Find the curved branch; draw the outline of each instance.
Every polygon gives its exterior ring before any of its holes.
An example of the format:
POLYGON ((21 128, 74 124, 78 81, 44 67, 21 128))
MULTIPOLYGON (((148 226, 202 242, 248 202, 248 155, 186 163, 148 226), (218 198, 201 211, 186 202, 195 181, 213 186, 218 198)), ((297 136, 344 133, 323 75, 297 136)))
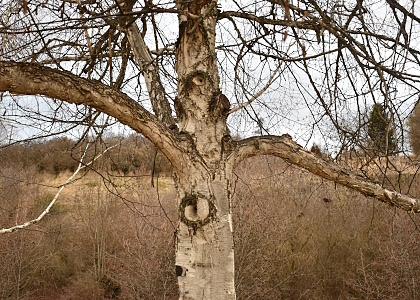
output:
POLYGON ((288 134, 280 136, 274 136, 254 137, 237 142, 229 159, 230 164, 235 165, 246 158, 258 155, 271 155, 279 157, 297 166, 305 169, 321 177, 352 189, 356 190, 366 196, 375 198, 390 205, 412 212, 420 213, 420 201, 405 195, 384 188, 378 184, 369 181, 365 178, 340 167, 334 163, 323 160, 308 151, 292 140, 288 134))
POLYGON ((48 67, 45 67, 34 64, 11 62, 0 62, 0 91, 26 95, 41 95, 80 105, 80 104, 89 106, 107 114, 117 119, 122 123, 143 134, 163 152, 175 167, 179 164, 181 159, 184 155, 179 142, 176 138, 175 134, 157 120, 157 118, 141 106, 141 105, 125 94, 117 90, 111 88, 97 81, 81 78, 69 72, 56 70, 48 67))

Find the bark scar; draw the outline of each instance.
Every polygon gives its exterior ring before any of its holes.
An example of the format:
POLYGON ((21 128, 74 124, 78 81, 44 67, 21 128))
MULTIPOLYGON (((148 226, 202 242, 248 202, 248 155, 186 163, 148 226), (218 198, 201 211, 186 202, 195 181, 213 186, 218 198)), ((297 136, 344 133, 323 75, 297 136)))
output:
POLYGON ((216 208, 212 200, 203 197, 199 197, 196 195, 190 195, 185 196, 181 201, 179 208, 179 216, 181 221, 193 229, 193 234, 195 234, 198 228, 199 228, 206 224, 215 217, 216 213, 216 208))
POLYGON ((182 266, 176 265, 175 272, 176 270, 176 276, 177 276, 180 277, 178 276, 184 277, 186 276, 186 272, 189 270, 187 268, 182 266))

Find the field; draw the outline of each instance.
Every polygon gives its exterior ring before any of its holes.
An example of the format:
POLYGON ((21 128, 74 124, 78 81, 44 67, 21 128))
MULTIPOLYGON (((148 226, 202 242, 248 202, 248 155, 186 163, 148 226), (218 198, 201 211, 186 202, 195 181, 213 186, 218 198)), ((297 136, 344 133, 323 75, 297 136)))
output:
MULTIPOLYGON (((388 206, 295 168, 274 157, 260 157, 245 161, 235 171, 235 182, 233 202, 236 261, 237 299, 420 299, 420 217, 388 206)), ((131 169, 127 154, 131 152, 124 148, 124 160, 112 160, 118 168, 108 162, 80 174, 75 182, 65 188, 57 203, 43 221, 28 229, 0 236, 0 299, 178 299, 178 294, 174 266, 174 233, 177 225, 176 196, 169 168, 162 159, 151 185, 150 149, 141 154, 135 169, 131 169), (126 161, 126 169, 120 166, 122 161, 126 161)), ((0 227, 12 226, 35 217, 46 207, 62 183, 71 175, 71 167, 52 167, 47 163, 40 168, 43 156, 38 153, 38 165, 29 160, 28 151, 1 152, 3 162, 0 168, 0 227)), ((410 186, 413 193, 420 191, 420 183, 415 181, 410 186)))

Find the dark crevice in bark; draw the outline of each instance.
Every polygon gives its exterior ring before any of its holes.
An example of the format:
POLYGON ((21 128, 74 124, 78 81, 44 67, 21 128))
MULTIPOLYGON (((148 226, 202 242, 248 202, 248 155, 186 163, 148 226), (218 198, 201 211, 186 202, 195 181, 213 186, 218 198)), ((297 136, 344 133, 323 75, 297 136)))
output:
POLYGON ((179 217, 182 222, 196 230, 198 228, 208 223, 216 218, 217 210, 214 204, 214 199, 208 199, 204 196, 199 196, 195 194, 189 194, 184 197, 181 201, 179 208, 179 217))

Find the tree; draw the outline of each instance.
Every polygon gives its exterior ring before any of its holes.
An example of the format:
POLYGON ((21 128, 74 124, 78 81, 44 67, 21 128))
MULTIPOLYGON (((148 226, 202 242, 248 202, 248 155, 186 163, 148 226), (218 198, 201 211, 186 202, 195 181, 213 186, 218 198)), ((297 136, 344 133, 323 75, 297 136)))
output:
POLYGON ((411 145, 413 152, 416 156, 420 154, 420 137, 417 133, 420 128, 420 117, 419 119, 420 114, 419 109, 420 109, 418 105, 417 105, 410 116, 407 123, 409 127, 409 134, 411 145))
POLYGON ((376 103, 375 102, 369 115, 368 133, 372 147, 374 151, 383 154, 393 153, 396 149, 396 142, 394 136, 394 132, 391 126, 392 126, 391 121, 386 113, 384 108, 382 104, 376 103))
POLYGON ((9 105, 5 113, 15 122, 32 126, 32 138, 70 132, 78 125, 82 128, 82 139, 89 131, 100 135, 115 122, 123 123, 148 138, 170 161, 174 170, 179 220, 176 236, 176 270, 182 299, 235 299, 233 228, 230 203, 233 191, 233 169, 244 159, 258 155, 274 155, 324 178, 408 211, 420 212, 420 201, 370 181, 365 170, 357 174, 325 161, 303 148, 287 134, 273 136, 288 129, 305 132, 302 142, 321 137, 339 151, 351 143, 359 143, 360 130, 364 126, 361 112, 379 97, 385 98, 399 123, 399 134, 404 135, 404 106, 410 106, 409 100, 418 92, 419 75, 411 67, 419 62, 419 50, 411 43, 418 34, 417 4, 413 1, 405 6, 396 1, 273 1, 219 3, 215 0, 183 1, 87 1, 77 0, 55 1, 34 0, 30 1, 4 1, 1 9, 2 39, 0 70, 0 90, 9 105), (249 135, 251 129, 257 129, 257 135, 240 140, 232 140, 228 125, 249 135), (352 130, 340 121, 352 117, 359 126, 352 130), (171 26, 178 18, 178 32, 171 26), (17 95, 39 95, 24 98, 17 95))

